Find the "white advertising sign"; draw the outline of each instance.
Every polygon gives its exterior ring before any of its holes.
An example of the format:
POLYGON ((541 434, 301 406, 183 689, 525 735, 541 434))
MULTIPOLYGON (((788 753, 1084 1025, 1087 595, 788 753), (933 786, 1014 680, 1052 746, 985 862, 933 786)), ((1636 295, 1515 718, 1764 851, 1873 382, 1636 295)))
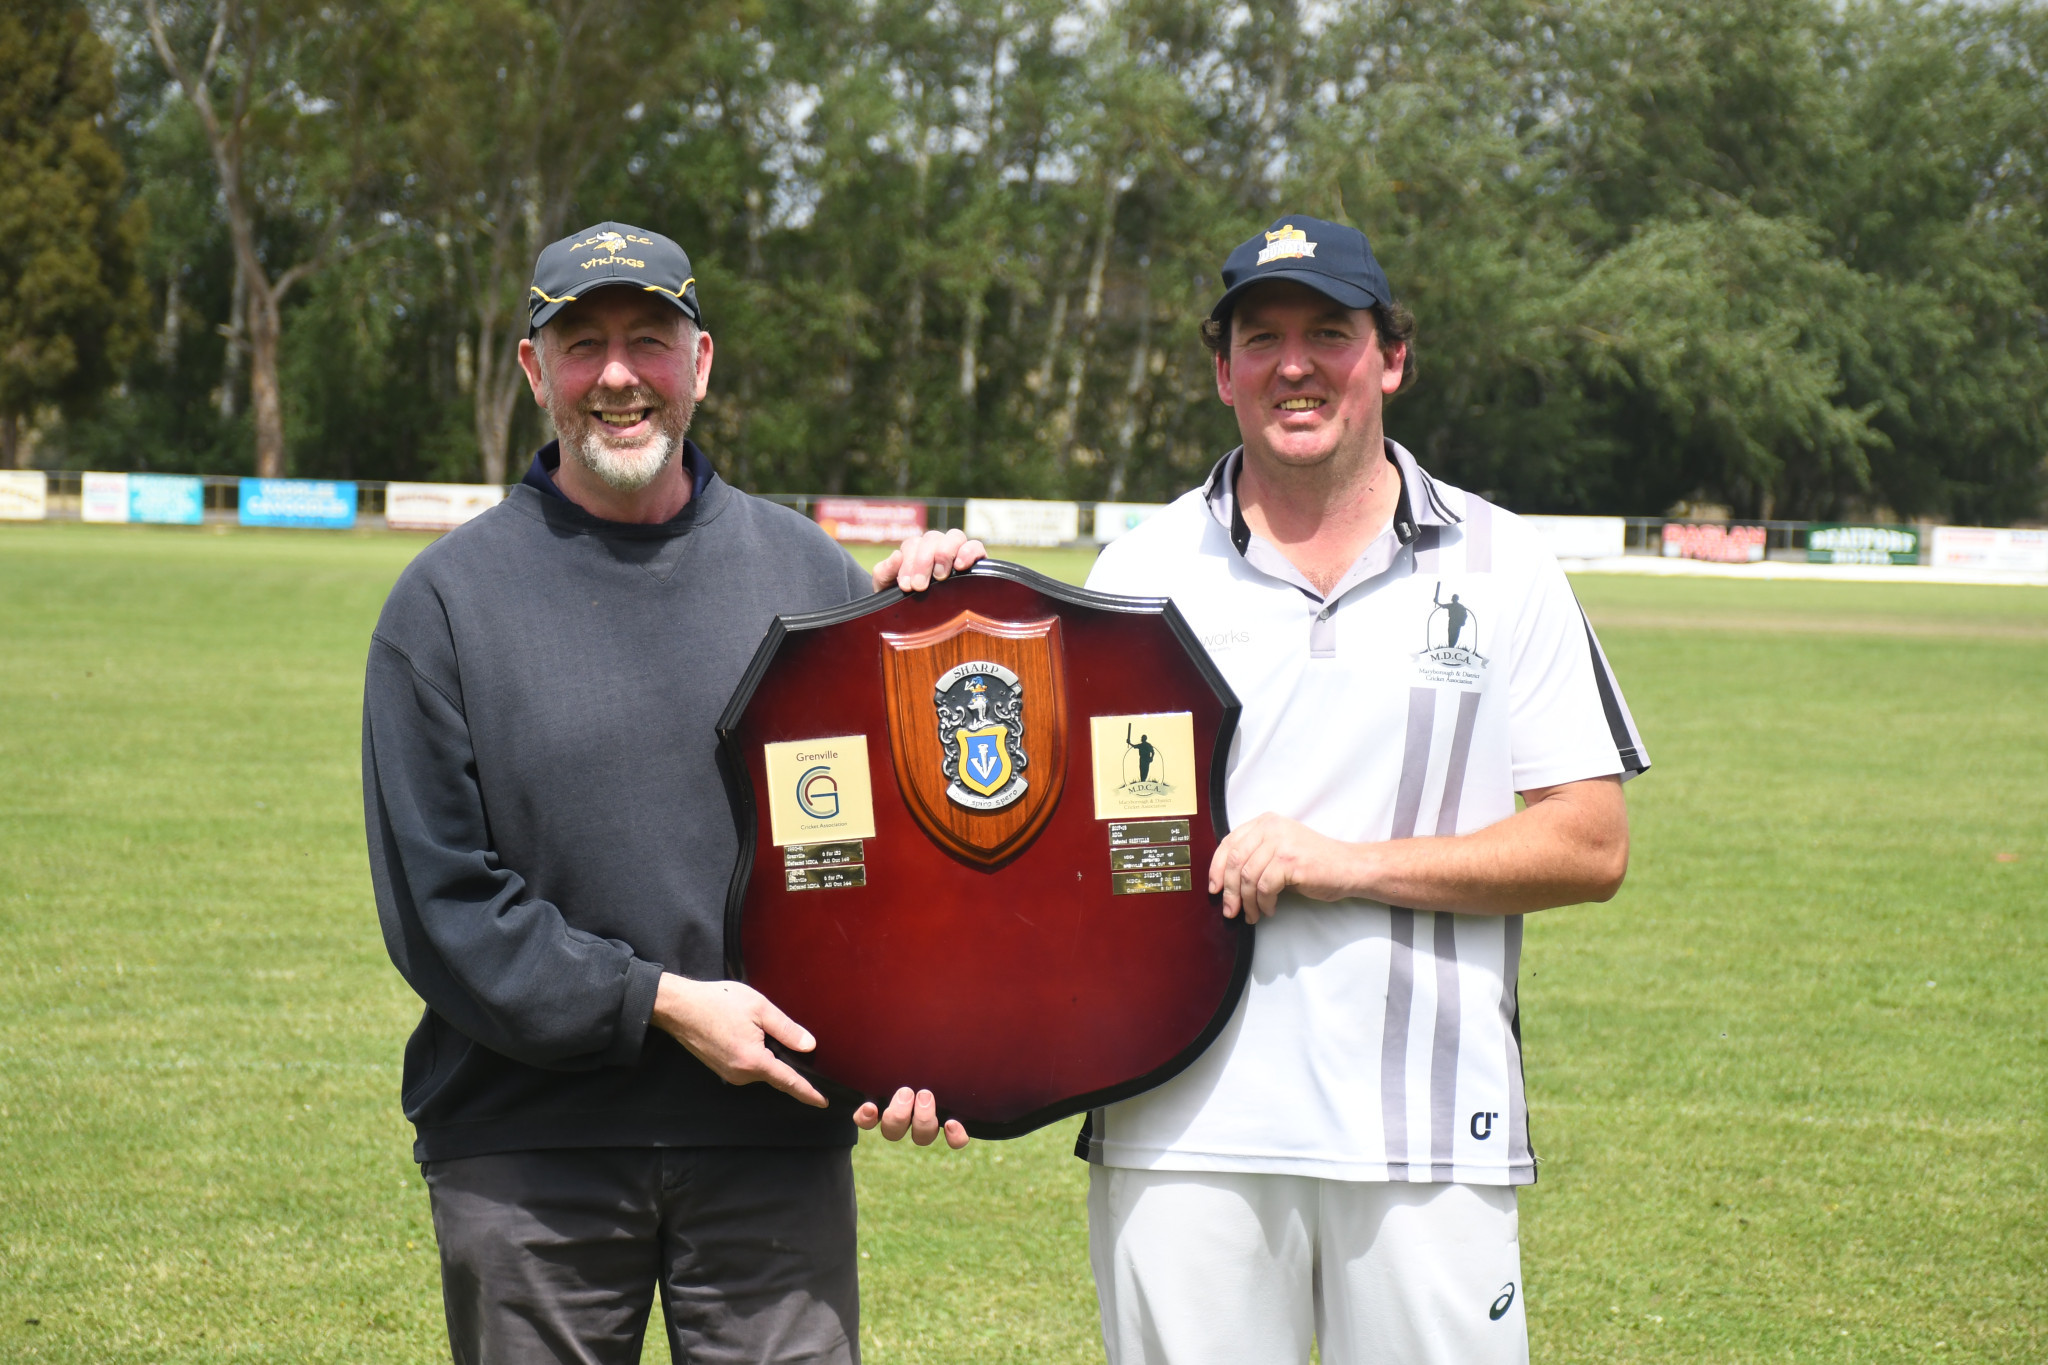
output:
POLYGON ((1162 510, 1167 504, 1103 502, 1096 504, 1094 516, 1094 539, 1096 544, 1108 544, 1162 510))
POLYGON ((1930 560, 1933 567, 2021 573, 2048 573, 2048 531, 1998 528, 1949 527, 1934 527, 1930 560))
POLYGON ((126 522, 129 518, 129 495, 128 476, 124 473, 87 472, 83 475, 80 511, 82 520, 88 522, 126 522))
POLYGON ((1532 529, 1557 558, 1586 560, 1618 557, 1624 553, 1626 524, 1622 517, 1539 515, 1524 515, 1520 519, 1532 529))
POLYGON ((968 499, 965 508, 965 530, 968 536, 990 545, 1047 547, 1072 543, 1079 539, 1079 506, 1073 502, 1022 500, 968 499))
POLYGON ((48 483, 46 474, 39 470, 0 470, 0 520, 41 520, 46 516, 48 483))
POLYGON ((460 525, 503 500, 506 491, 501 486, 488 484, 445 484, 392 482, 386 486, 385 515, 389 528, 446 531, 460 525))

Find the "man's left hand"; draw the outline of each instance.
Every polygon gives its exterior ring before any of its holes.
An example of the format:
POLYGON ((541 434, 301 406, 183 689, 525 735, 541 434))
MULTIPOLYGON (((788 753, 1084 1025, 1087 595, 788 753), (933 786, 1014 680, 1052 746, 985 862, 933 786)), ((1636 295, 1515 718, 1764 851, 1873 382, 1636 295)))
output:
POLYGON ((970 1139, 963 1125, 957 1120, 947 1119, 942 1127, 937 1117, 935 1096, 930 1090, 913 1091, 906 1086, 897 1091, 886 1110, 882 1110, 872 1101, 863 1104, 854 1112, 853 1119, 857 1126, 869 1130, 879 1127, 882 1136, 889 1141, 899 1141, 907 1132, 918 1146, 929 1146, 942 1130, 949 1147, 956 1150, 965 1147, 970 1139))
POLYGON ((1358 848, 1320 834, 1297 821, 1268 812, 1233 830, 1219 845, 1212 860, 1208 882, 1209 894, 1221 893, 1225 917, 1233 917, 1242 911, 1247 925, 1274 914, 1281 891, 1292 888, 1313 899, 1334 900, 1349 894, 1348 884, 1358 848))
POLYGON ((872 577, 874 591, 880 592, 893 585, 905 592, 921 592, 955 572, 967 570, 973 563, 986 557, 986 549, 980 541, 968 539, 961 529, 944 531, 931 530, 905 540, 900 547, 875 566, 872 577))
POLYGON ((1349 843, 1325 836, 1292 819, 1268 812, 1233 830, 1219 845, 1209 870, 1208 892, 1221 895, 1224 915, 1243 914, 1248 925, 1273 914, 1283 890, 1321 901, 1364 899, 1412 909, 1467 914, 1515 914, 1612 898, 1626 875, 1629 843, 1626 804, 1619 776, 1606 776, 1522 791, 1523 810, 1469 834, 1349 843))

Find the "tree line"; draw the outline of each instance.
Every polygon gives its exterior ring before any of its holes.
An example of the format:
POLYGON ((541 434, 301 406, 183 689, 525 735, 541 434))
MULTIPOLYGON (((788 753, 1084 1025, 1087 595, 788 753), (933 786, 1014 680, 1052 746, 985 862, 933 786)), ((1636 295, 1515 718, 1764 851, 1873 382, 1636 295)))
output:
POLYGON ((1776 517, 1932 516, 1988 523, 2041 516, 2048 416, 2048 4, 1881 0, 1269 0, 1109 0, 1079 9, 1047 0, 357 0, 156 0, 102 5, 14 0, 0 24, 0 456, 53 466, 504 481, 545 435, 513 359, 537 249, 587 223, 616 218, 670 233, 690 252, 719 363, 695 433, 730 479, 761 490, 1163 499, 1189 486, 1234 439, 1196 332, 1227 249, 1288 211, 1364 228, 1418 322, 1419 383, 1389 409, 1389 430, 1441 475, 1527 510, 1657 513, 1686 500, 1776 517))

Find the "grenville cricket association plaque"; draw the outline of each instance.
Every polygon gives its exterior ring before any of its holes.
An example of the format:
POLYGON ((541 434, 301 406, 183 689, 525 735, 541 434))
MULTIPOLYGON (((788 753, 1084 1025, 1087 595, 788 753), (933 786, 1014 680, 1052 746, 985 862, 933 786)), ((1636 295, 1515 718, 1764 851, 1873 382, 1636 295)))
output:
POLYGON ((830 612, 777 619, 722 717, 718 731, 742 846, 727 905, 727 965, 816 1035, 817 1051, 789 1059, 839 1102, 887 1098, 901 1085, 926 1088, 977 1137, 1008 1137, 1158 1084, 1188 1065, 1221 1029, 1245 984, 1253 934, 1206 893, 1206 869, 1226 825, 1223 772, 1239 704, 1169 601, 1089 593, 1010 564, 984 562, 915 596, 889 591, 830 612))

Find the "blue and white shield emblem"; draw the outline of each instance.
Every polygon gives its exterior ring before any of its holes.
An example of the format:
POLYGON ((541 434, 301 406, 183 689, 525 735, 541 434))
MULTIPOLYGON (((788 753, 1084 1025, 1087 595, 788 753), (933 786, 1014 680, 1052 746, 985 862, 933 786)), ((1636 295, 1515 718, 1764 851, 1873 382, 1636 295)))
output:
POLYGON ((994 795, 1007 784, 1014 771, 1006 741, 1008 732, 1007 725, 996 724, 980 729, 955 731, 962 753, 959 778, 962 785, 985 797, 994 795))
POLYGON ((996 810, 1010 805, 1022 796, 1029 786, 1022 772, 1028 761, 1023 749, 1022 682, 1013 671, 988 661, 973 661, 951 668, 938 678, 934 692, 944 756, 942 767, 948 782, 946 796, 956 804, 975 810, 996 810))

